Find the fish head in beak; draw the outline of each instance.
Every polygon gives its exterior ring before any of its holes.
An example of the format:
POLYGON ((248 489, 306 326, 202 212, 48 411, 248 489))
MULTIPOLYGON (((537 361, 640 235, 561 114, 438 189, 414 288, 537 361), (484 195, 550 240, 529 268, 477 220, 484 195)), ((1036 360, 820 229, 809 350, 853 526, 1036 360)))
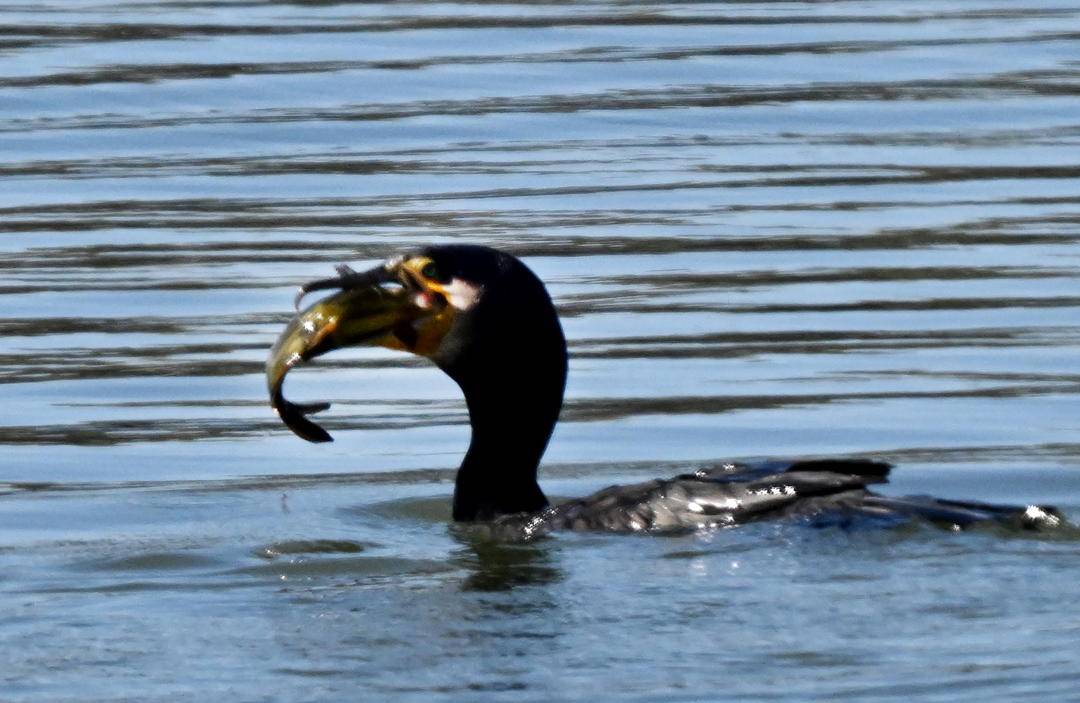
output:
POLYGON ((475 305, 481 290, 454 276, 432 256, 420 253, 396 258, 364 273, 340 266, 337 277, 314 281, 302 286, 297 297, 297 305, 306 294, 322 290, 337 290, 333 294, 298 312, 274 344, 266 364, 267 383, 272 406, 289 428, 300 437, 313 442, 331 441, 331 435, 305 416, 329 408, 327 403, 301 405, 285 400, 283 393, 284 378, 292 367, 337 349, 360 346, 380 346, 436 359, 457 315, 475 305))

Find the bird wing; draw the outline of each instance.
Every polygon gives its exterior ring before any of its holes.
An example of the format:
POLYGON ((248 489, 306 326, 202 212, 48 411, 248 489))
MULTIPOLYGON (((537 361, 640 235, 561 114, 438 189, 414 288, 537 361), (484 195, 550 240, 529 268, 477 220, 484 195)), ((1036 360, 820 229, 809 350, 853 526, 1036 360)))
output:
POLYGON ((824 459, 795 461, 771 461, 721 464, 668 479, 608 487, 586 497, 561 503, 526 519, 529 536, 557 530, 624 532, 678 532, 730 526, 770 518, 792 519, 814 527, 895 526, 918 520, 952 529, 961 529, 980 524, 1000 525, 1006 528, 1045 529, 1067 524, 1056 509, 1044 506, 1014 506, 944 500, 926 496, 885 496, 869 491, 868 485, 887 482, 890 464, 866 459, 824 459))
POLYGON ((547 517, 552 529, 623 531, 680 531, 705 527, 733 525, 774 514, 812 498, 818 509, 825 507, 827 497, 834 506, 853 505, 867 494, 866 485, 885 481, 890 467, 886 463, 867 460, 811 460, 791 462, 726 463, 669 479, 608 487, 589 496, 555 506, 547 517))

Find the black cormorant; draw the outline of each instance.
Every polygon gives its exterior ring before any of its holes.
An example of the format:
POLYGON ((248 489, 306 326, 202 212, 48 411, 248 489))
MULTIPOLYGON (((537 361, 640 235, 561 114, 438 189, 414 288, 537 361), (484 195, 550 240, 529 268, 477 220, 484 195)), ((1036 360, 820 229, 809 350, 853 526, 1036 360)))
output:
POLYGON ((989 521, 1025 527, 1050 527, 1063 522, 1055 509, 1035 506, 1018 507, 920 497, 888 497, 869 491, 867 484, 886 482, 890 465, 874 460, 844 459, 721 465, 669 479, 608 488, 585 498, 550 506, 537 481, 537 469, 562 407, 567 368, 567 347, 557 313, 542 281, 515 256, 484 246, 442 245, 414 250, 363 273, 339 265, 338 276, 303 285, 297 298, 317 290, 337 291, 298 314, 278 339, 266 365, 271 402, 284 422, 299 436, 312 442, 329 441, 331 437, 305 415, 327 408, 327 404, 297 405, 284 399, 281 386, 290 367, 340 347, 378 345, 426 356, 460 385, 467 404, 472 430, 471 442, 457 474, 453 500, 453 518, 457 521, 495 521, 528 537, 555 529, 588 529, 618 531, 669 531, 729 525, 765 518, 796 518, 815 524, 848 524, 865 521, 893 524, 917 518, 955 529, 989 521))

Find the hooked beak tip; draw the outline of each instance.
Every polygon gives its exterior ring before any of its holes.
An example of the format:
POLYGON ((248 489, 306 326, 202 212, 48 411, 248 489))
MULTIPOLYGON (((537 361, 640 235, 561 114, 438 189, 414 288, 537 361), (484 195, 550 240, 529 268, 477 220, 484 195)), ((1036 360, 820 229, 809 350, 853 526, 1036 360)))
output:
POLYGON ((388 266, 380 266, 368 271, 359 272, 344 264, 339 264, 335 266, 338 277, 315 280, 300 286, 294 300, 294 308, 299 311, 302 300, 309 293, 320 290, 346 290, 377 285, 395 280, 395 268, 388 266))

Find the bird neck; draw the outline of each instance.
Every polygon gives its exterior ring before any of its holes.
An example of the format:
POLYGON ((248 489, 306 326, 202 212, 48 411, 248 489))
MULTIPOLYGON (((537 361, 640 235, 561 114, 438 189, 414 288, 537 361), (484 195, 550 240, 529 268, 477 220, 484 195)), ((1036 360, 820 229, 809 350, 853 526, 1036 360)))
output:
POLYGON ((470 445, 457 474, 454 495, 453 516, 456 521, 485 521, 503 515, 539 511, 549 504, 537 482, 537 469, 556 424, 563 400, 567 363, 565 343, 560 329, 556 327, 544 344, 533 346, 524 360, 520 354, 507 363, 489 357, 472 372, 458 379, 466 398, 472 429, 470 445))
POLYGON ((472 434, 470 446, 456 476, 453 516, 457 521, 483 521, 505 515, 542 510, 548 503, 536 480, 538 466, 556 424, 562 404, 567 372, 567 345, 556 311, 543 284, 528 268, 512 257, 502 257, 498 262, 501 273, 489 279, 476 304, 466 312, 455 317, 453 326, 432 358, 462 388, 469 411, 472 434))
POLYGON ((466 394, 472 430, 472 440, 459 469, 454 489, 454 520, 467 522, 484 521, 503 515, 541 511, 549 503, 537 482, 537 468, 553 431, 563 399, 563 379, 552 379, 551 387, 543 389, 512 388, 506 393, 466 394))

